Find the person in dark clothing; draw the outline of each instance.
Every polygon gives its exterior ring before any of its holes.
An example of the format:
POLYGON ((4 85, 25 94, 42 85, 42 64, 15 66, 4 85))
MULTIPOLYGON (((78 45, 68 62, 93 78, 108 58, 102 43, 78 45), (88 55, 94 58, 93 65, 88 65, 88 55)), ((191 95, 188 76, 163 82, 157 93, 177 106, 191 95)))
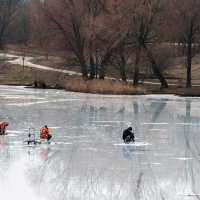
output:
POLYGON ((134 133, 132 131, 132 127, 127 128, 129 129, 124 130, 122 138, 123 139, 125 143, 134 142, 135 140, 134 141, 135 136, 134 138, 134 133))

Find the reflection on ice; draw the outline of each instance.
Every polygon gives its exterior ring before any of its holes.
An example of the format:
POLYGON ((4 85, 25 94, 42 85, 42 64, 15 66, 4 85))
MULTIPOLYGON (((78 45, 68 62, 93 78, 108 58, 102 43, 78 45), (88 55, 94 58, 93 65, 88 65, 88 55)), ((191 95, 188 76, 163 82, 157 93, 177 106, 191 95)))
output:
POLYGON ((19 199, 40 200, 78 200, 150 200, 154 199, 172 200, 199 199, 200 169, 200 137, 199 133, 200 119, 200 103, 199 98, 187 98, 175 97, 170 95, 130 96, 95 95, 68 93, 64 91, 31 89, 27 88, 10 86, 0 86, 0 118, 10 122, 7 136, 0 136, 0 190, 2 199, 7 200, 19 199), (53 136, 51 144, 31 145, 22 142, 27 140, 28 128, 34 127, 38 138, 40 128, 47 123, 53 136), (128 126, 132 126, 137 139, 135 143, 127 145, 122 142, 121 136, 123 131, 128 126))

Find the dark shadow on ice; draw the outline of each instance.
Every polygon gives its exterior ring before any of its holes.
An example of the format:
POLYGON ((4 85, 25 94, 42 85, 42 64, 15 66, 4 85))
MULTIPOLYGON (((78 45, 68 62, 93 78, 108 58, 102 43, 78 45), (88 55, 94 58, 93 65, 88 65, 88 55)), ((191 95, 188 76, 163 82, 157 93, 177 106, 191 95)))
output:
POLYGON ((130 146, 126 145, 128 146, 123 146, 122 151, 123 154, 125 158, 128 158, 126 159, 131 160, 133 158, 134 154, 135 153, 140 152, 144 152, 148 151, 148 150, 141 148, 143 147, 138 147, 130 146))
POLYGON ((190 123, 191 115, 191 100, 187 100, 186 103, 186 122, 189 123, 190 123))
POLYGON ((131 160, 133 155, 134 149, 134 147, 128 146, 124 146, 122 149, 122 150, 124 157, 128 159, 129 160, 131 160))
POLYGON ((28 156, 30 161, 34 161, 35 159, 35 152, 34 148, 30 147, 28 150, 28 156))
POLYGON ((135 120, 139 121, 138 120, 139 111, 138 102, 134 102, 133 105, 134 112, 134 116, 135 120))
POLYGON ((155 123, 159 117, 161 113, 165 108, 166 107, 166 103, 164 102, 160 102, 162 103, 159 103, 157 108, 153 114, 152 117, 152 122, 155 123))

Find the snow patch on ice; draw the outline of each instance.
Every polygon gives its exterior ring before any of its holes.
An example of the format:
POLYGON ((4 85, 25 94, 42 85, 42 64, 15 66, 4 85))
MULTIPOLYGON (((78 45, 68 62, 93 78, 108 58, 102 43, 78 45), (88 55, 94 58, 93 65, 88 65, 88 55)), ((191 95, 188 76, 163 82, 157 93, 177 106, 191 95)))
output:
POLYGON ((162 165, 162 163, 151 163, 154 165, 162 165))
POLYGON ((168 123, 166 122, 162 122, 164 123, 139 123, 142 125, 168 125, 168 123))
MULTIPOLYGON (((54 103, 61 102, 74 101, 75 99, 59 99, 55 100, 43 101, 32 102, 16 103, 5 104, 5 105, 10 106, 16 106, 20 107, 23 106, 27 106, 39 104, 54 103)), ((77 100, 82 100, 80 99, 76 99, 77 100)))
POLYGON ((128 144, 124 143, 112 144, 115 146, 148 146, 153 144, 142 142, 135 142, 134 143, 130 143, 128 144))
POLYGON ((9 137, 17 137, 19 135, 13 134, 8 133, 6 136, 9 137))
POLYGON ((59 129, 63 127, 61 127, 48 127, 51 129, 59 129))
POLYGON ((173 159, 185 161, 189 160, 193 160, 193 158, 188 158, 181 157, 177 158, 173 158, 173 159))

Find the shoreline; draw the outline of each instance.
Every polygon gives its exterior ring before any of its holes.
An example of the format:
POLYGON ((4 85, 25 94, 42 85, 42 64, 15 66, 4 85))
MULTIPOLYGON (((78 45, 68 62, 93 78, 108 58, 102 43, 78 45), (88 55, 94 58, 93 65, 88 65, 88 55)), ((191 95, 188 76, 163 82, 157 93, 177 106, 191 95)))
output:
MULTIPOLYGON (((35 86, 30 84, 12 83, 1 83, 0 85, 11 86, 22 86, 26 88, 35 89, 45 89, 50 90, 63 90, 67 92, 83 93, 90 94, 108 95, 114 95, 118 96, 122 95, 127 96, 134 96, 139 95, 137 96, 144 95, 172 95, 182 97, 200 97, 200 94, 192 93, 185 92, 185 93, 178 91, 174 91, 174 92, 169 89, 156 89, 158 90, 154 91, 155 92, 149 91, 145 94, 137 94, 133 95, 127 94, 121 94, 105 93, 106 94, 98 93, 92 93, 80 91, 69 91, 64 88, 65 87, 55 86, 46 86, 45 88, 41 87, 33 87, 35 86), (165 91, 168 90, 170 91, 165 91)), ((199 90, 200 92, 200 87, 199 90)))

